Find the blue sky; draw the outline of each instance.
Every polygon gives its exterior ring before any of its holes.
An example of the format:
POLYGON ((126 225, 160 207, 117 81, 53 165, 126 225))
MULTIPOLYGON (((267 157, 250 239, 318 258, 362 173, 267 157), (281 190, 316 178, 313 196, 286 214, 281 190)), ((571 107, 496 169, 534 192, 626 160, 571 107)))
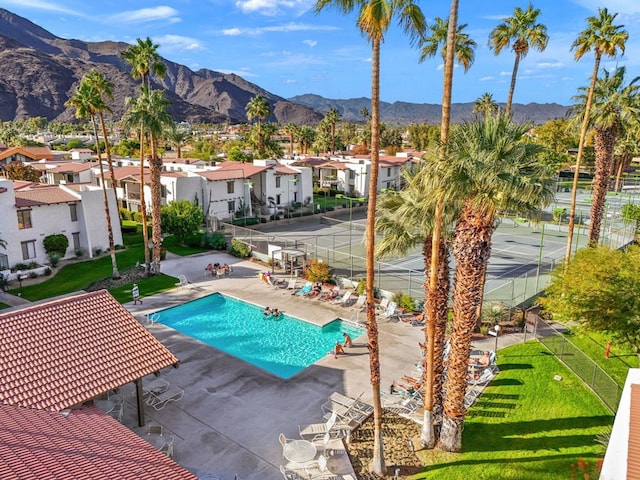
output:
MULTIPOLYGON (((136 39, 150 37, 160 45, 159 53, 166 58, 195 70, 202 68, 228 73, 233 72, 275 94, 287 98, 300 94, 311 93, 334 99, 370 97, 371 48, 355 26, 355 15, 344 16, 330 10, 315 15, 312 0, 136 0, 127 2, 120 0, 87 1, 83 0, 0 0, 0 6, 28 19, 59 37, 89 41, 113 40, 134 43, 136 39)), ((629 34, 625 55, 612 61, 604 61, 602 67, 609 69, 626 64, 628 79, 640 75, 640 0, 534 0, 532 5, 542 11, 537 21, 547 25, 550 39, 545 52, 531 51, 521 63, 514 98, 517 103, 559 103, 568 106, 580 86, 587 86, 593 66, 593 56, 589 55, 575 63, 570 47, 579 32, 586 27, 586 17, 597 14, 597 8, 602 5, 619 14, 615 23, 624 25, 629 34)), ((517 7, 526 8, 529 0, 460 0, 459 22, 468 24, 467 31, 478 44, 475 63, 465 75, 461 67, 455 69, 453 102, 472 102, 485 92, 491 93, 496 101, 506 102, 514 56, 509 49, 496 56, 487 47, 489 32, 517 7)), ((418 64, 419 52, 395 24, 390 27, 381 51, 381 100, 440 104, 442 93, 442 62, 440 56, 418 64)), ((447 17, 450 0, 430 0, 418 2, 429 22, 435 17, 447 17)))

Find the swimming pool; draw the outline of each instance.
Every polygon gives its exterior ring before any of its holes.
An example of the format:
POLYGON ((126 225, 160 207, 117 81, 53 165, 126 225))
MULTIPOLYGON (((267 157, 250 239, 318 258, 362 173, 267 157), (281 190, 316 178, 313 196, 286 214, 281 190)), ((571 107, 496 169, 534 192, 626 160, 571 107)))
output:
POLYGON ((346 332, 354 339, 363 334, 365 329, 338 319, 322 327, 282 314, 276 319, 264 316, 263 308, 219 293, 217 293, 174 307, 156 312, 153 316, 156 321, 252 364, 277 376, 286 379, 291 377, 327 355, 337 341, 343 341, 342 332, 346 332))

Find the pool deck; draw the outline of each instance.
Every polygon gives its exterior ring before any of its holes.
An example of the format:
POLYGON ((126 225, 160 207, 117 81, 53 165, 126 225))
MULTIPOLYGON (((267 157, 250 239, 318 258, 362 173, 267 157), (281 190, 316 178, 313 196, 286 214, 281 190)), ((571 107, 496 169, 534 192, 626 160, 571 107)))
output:
MULTIPOLYGON (((163 425, 165 431, 174 436, 174 460, 201 478, 217 478, 224 480, 261 480, 281 479, 282 448, 278 440, 279 432, 290 438, 298 438, 298 425, 323 422, 320 405, 335 391, 372 401, 369 379, 369 358, 365 335, 354 340, 354 346, 337 359, 328 356, 290 379, 284 380, 162 325, 154 324, 147 328, 181 360, 180 367, 163 370, 161 376, 185 391, 184 397, 158 411, 145 406, 146 422, 163 425)), ((320 324, 339 318, 348 319, 352 317, 353 309, 293 295, 285 288, 276 288, 260 282, 258 274, 265 267, 221 253, 215 253, 184 258, 170 257, 162 263, 162 272, 174 276, 185 275, 191 284, 165 293, 143 298, 143 304, 128 303, 124 306, 143 323, 148 313, 212 293, 219 292, 263 306, 269 305, 296 317, 320 324), (211 262, 228 263, 233 267, 233 274, 219 279, 204 275, 204 266, 211 262)), ((423 329, 398 321, 379 320, 382 390, 411 369, 420 356, 419 342, 424 338, 423 329)), ((125 404, 123 423, 144 436, 147 427, 138 427, 133 386, 127 385, 122 388, 125 404)))

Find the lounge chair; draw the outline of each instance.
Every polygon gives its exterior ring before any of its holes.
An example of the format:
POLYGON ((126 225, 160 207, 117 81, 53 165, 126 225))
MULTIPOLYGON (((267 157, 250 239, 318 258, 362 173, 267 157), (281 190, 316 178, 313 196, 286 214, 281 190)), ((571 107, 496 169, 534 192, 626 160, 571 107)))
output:
POLYGON ((345 435, 346 431, 350 431, 357 425, 346 424, 338 421, 338 416, 336 412, 332 412, 329 418, 326 422, 313 424, 301 425, 299 427, 299 433, 302 439, 312 439, 330 432, 331 438, 339 438, 345 435))
POLYGON ((387 308, 389 303, 389 299, 385 297, 386 298, 382 298, 381 302, 377 305, 376 304, 376 309, 383 313, 385 312, 387 308))
POLYGON ((319 298, 320 300, 325 301, 333 301, 338 298, 339 298, 340 292, 340 288, 339 286, 335 286, 330 290, 323 293, 319 298))
POLYGON ((346 423, 354 423, 361 425, 373 412, 373 407, 365 408, 369 406, 359 401, 360 395, 357 399, 353 399, 350 405, 345 405, 335 402, 330 399, 321 406, 322 411, 326 416, 336 412, 336 414, 340 420, 346 423), (362 409, 358 408, 359 405, 363 405, 362 409))
POLYGON ((343 296, 339 299, 330 303, 338 305, 346 306, 350 300, 352 293, 352 291, 348 290, 350 291, 345 292, 343 296))
POLYGON ((387 309, 385 311, 381 316, 382 318, 387 319, 391 319, 397 316, 396 309, 397 311, 397 303, 395 302, 390 302, 388 305, 387 309))
POLYGON ((287 284, 286 287, 289 290, 295 290, 297 287, 297 280, 296 278, 292 278, 290 279, 289 279, 287 284))
POLYGON ((177 287, 188 287, 190 284, 185 275, 178 275, 177 279, 178 277, 179 282, 174 285, 177 287))
POLYGON ((184 395, 184 390, 172 385, 170 385, 168 389, 162 393, 156 394, 150 392, 148 396, 145 401, 146 404, 152 407, 156 410, 160 410, 164 408, 168 403, 178 401, 182 399, 184 395))
POLYGON ((366 306, 366 298, 367 300, 366 294, 362 294, 364 295, 359 295, 356 301, 352 306, 351 304, 351 308, 357 310, 364 310, 366 306))
POLYGON ((342 394, 338 392, 333 392, 328 398, 329 401, 343 405, 347 407, 354 405, 357 410, 370 413, 373 413, 373 407, 367 403, 360 400, 360 398, 363 394, 362 393, 355 399, 351 397, 342 394))
POLYGON ((307 282, 301 289, 293 293, 296 295, 304 295, 308 294, 311 290, 313 286, 312 282, 307 282))

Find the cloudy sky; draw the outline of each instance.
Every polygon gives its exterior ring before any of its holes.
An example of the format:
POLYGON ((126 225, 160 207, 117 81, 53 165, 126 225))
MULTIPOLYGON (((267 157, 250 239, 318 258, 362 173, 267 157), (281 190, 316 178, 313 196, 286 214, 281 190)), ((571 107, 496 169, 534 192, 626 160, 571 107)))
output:
MULTIPOLYGON (((334 99, 370 97, 371 47, 355 26, 355 15, 342 15, 331 9, 315 14, 313 1, 305 0, 136 0, 127 2, 120 0, 87 1, 83 0, 0 0, 0 6, 31 21, 62 38, 95 41, 113 40, 134 43, 136 39, 149 37, 160 45, 159 53, 166 58, 195 70, 203 68, 226 73, 233 72, 275 94, 286 98, 311 93, 334 99)), ((616 23, 624 26, 629 33, 625 56, 603 62, 602 67, 609 69, 625 65, 629 79, 640 75, 640 0, 533 0, 533 6, 541 10, 538 21, 547 26, 550 39, 545 52, 530 51, 521 63, 513 102, 559 103, 568 106, 580 86, 587 86, 593 65, 593 55, 588 55, 578 62, 574 60, 570 45, 587 24, 586 18, 596 14, 599 6, 618 13, 616 23)), ((455 69, 453 102, 472 102, 485 92, 491 93, 496 101, 506 101, 514 56, 508 48, 497 57, 487 46, 489 32, 518 7, 527 8, 528 0, 460 0, 459 22, 468 24, 466 31, 478 44, 475 62, 466 75, 461 67, 455 69)), ((442 94, 442 61, 440 56, 419 63, 419 49, 413 46, 397 25, 393 24, 386 35, 381 52, 381 99, 388 102, 440 103, 442 94)), ((446 18, 451 3, 447 0, 430 0, 419 3, 429 23, 436 17, 446 18)))

